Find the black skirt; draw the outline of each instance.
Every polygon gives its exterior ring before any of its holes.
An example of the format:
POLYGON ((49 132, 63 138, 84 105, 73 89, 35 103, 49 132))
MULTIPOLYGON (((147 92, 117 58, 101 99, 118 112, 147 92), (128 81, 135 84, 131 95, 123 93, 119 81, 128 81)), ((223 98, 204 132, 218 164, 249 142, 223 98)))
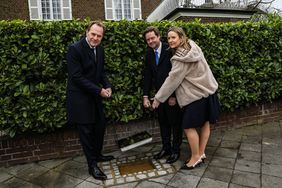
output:
POLYGON ((191 128, 195 128, 202 127, 206 121, 208 121, 212 124, 214 124, 217 122, 220 111, 220 106, 219 101, 217 95, 217 93, 211 95, 206 98, 203 98, 185 106, 182 109, 183 117, 182 124, 182 128, 184 129, 191 128))

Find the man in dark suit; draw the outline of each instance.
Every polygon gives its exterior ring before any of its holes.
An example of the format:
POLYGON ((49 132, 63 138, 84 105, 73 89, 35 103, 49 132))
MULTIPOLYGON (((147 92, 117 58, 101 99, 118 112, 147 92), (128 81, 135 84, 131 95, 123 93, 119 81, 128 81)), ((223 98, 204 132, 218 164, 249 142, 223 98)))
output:
POLYGON ((67 91, 67 102, 68 122, 77 126, 82 147, 87 160, 89 174, 93 176, 95 179, 106 180, 107 176, 103 172, 97 165, 97 162, 113 160, 114 156, 106 156, 101 154, 102 150, 106 124, 102 104, 102 98, 109 98, 112 94, 111 85, 104 72, 104 65, 105 59, 104 54, 104 50, 100 45, 102 39, 105 31, 105 27, 103 23, 99 21, 95 21, 90 23, 86 31, 86 37, 84 37, 70 46, 67 53, 68 80, 67 91))
MULTIPOLYGON (((170 71, 171 67, 170 58, 172 57, 168 44, 160 41, 160 31, 155 27, 151 26, 145 29, 143 36, 147 43, 148 47, 145 57, 144 81, 143 90, 143 106, 146 108, 152 107, 149 98, 152 82, 156 90, 158 90, 164 82, 170 71)), ((170 98, 157 109, 158 115, 158 119, 159 123, 162 142, 162 148, 160 152, 154 155, 154 159, 160 159, 166 156, 170 156, 166 160, 167 163, 173 163, 179 159, 180 155, 180 146, 182 142, 181 114, 179 105, 177 103, 176 98, 174 93, 170 98), (171 132, 173 136, 172 143, 171 142, 171 132)))

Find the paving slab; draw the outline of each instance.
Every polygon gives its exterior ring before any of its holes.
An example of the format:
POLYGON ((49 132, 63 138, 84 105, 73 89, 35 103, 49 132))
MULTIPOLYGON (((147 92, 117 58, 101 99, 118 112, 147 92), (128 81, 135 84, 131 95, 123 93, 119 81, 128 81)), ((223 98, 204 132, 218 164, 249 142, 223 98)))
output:
POLYGON ((232 169, 222 168, 214 166, 209 166, 206 170, 203 176, 205 178, 207 178, 215 180, 220 180, 218 181, 229 183, 231 179, 233 172, 233 170, 232 169))
POLYGON ((282 177, 282 165, 272 164, 267 164, 263 163, 262 166, 262 174, 269 175, 277 177, 282 177))
POLYGON ((9 179, 13 177, 13 175, 12 175, 7 172, 6 172, 4 168, 0 168, 0 183, 9 179))
POLYGON ((260 125, 255 125, 251 126, 247 126, 243 128, 244 132, 243 131, 243 135, 253 136, 254 138, 254 136, 257 137, 261 137, 262 133, 262 126, 260 125))
POLYGON ((227 131, 224 135, 222 139, 222 140, 227 141, 236 141, 240 142, 242 138, 242 133, 239 133, 235 131, 227 131))
POLYGON ((36 168, 40 166, 41 168, 41 166, 36 163, 29 163, 25 164, 17 165, 6 168, 5 167, 5 171, 11 174, 15 175, 20 174, 20 173, 25 171, 31 168, 36 168))
POLYGON ((84 181, 82 182, 76 186, 74 187, 77 188, 102 188, 105 186, 98 185, 90 182, 84 181))
POLYGON ((118 150, 112 151, 104 154, 109 155, 113 155, 117 158, 109 162, 98 163, 99 166, 109 178, 105 181, 98 181, 88 174, 87 165, 84 155, 70 158, 41 161, 39 162, 0 168, 0 188, 24 187, 33 188, 88 188, 92 187, 134 188, 151 187, 178 188, 186 187, 193 188, 248 188, 252 187, 265 188, 280 188, 282 183, 282 121, 265 124, 238 128, 216 129, 211 131, 211 135, 206 150, 207 159, 200 167, 192 170, 181 170, 180 168, 186 160, 190 158, 191 153, 187 139, 183 137, 180 159, 173 164, 165 164, 166 159, 156 160, 152 159, 154 154, 158 153, 162 147, 161 143, 152 143, 141 146, 125 152, 118 150), (129 174, 121 175, 119 169, 118 165, 142 160, 152 160, 154 166, 153 170, 142 171, 129 174))
POLYGON ((282 148, 282 139, 278 139, 268 138, 263 138, 262 140, 262 144, 265 145, 270 145, 280 147, 282 148))
POLYGON ((237 156, 238 150, 225 148, 218 148, 215 153, 214 155, 216 156, 223 157, 232 158, 236 158, 237 156))
POLYGON ((239 149, 240 145, 240 142, 237 141, 223 140, 220 145, 221 149, 222 148, 237 149, 235 150, 239 149))
POLYGON ((79 184, 83 182, 83 180, 61 173, 57 172, 53 170, 51 170, 46 173, 33 179, 34 180, 30 181, 36 185, 43 187, 54 188, 70 187, 74 187, 79 184))
POLYGON ((236 160, 235 158, 231 158, 221 157, 214 156, 209 164, 209 165, 214 166, 225 168, 232 169, 234 168, 235 160, 236 160))
POLYGON ((216 188, 214 187, 223 188, 228 188, 228 183, 226 182, 224 182, 212 179, 206 178, 202 178, 198 186, 196 187, 199 188, 216 188))
POLYGON ((207 157, 207 159, 211 158, 209 157, 215 154, 214 153, 216 152, 217 147, 211 146, 207 146, 206 149, 205 153, 207 157))
POLYGON ((262 141, 261 136, 246 135, 243 135, 242 137, 242 141, 240 142, 245 143, 249 143, 252 144, 250 143, 256 144, 260 144, 262 141))
POLYGON ((108 187, 119 188, 136 188, 137 184, 142 182, 132 182, 134 183, 129 183, 118 185, 110 186, 108 187))
POLYGON ((46 168, 51 169, 56 167, 61 164, 65 163, 66 161, 70 161, 71 159, 72 158, 67 158, 65 159, 59 159, 47 160, 38 162, 38 165, 42 166, 46 168))
POLYGON ((230 183, 229 188, 251 188, 248 186, 239 185, 232 183, 230 183))
POLYGON ((257 152, 261 152, 261 146, 262 148, 261 144, 256 143, 258 144, 250 143, 241 143, 240 150, 241 152, 241 150, 250 151, 257 152))
POLYGON ((261 186, 260 183, 260 174, 253 173, 247 172, 237 171, 235 170, 231 180, 231 182, 236 184, 246 186, 259 188, 261 186))
MULTIPOLYGON (((192 175, 185 175, 184 177, 183 173, 177 173, 171 180, 171 181, 167 184, 173 187, 183 187, 181 186, 185 185, 185 187, 194 188, 196 188, 199 182, 201 177, 192 175)), ((185 170, 180 170, 183 171, 185 170)))
POLYGON ((248 151, 244 150, 240 150, 238 153, 237 159, 242 159, 246 160, 251 161, 261 162, 261 153, 259 152, 248 151))
POLYGON ((279 147, 272 145, 262 145, 262 152, 266 154, 270 154, 277 155, 280 157, 282 157, 282 151, 281 147, 279 147))
POLYGON ((56 171, 60 173, 62 173, 78 178, 83 179, 87 179, 90 175, 88 173, 88 168, 86 163, 82 163, 71 160, 58 165, 58 166, 54 168, 54 171, 56 171))
POLYGON ((262 163, 269 164, 273 164, 282 165, 282 156, 278 155, 275 155, 267 153, 263 153, 262 156, 262 163))
POLYGON ((211 135, 207 144, 207 146, 213 146, 215 147, 219 146, 222 140, 222 138, 214 137, 211 135))
POLYGON ((260 173, 261 169, 261 164, 260 162, 245 160, 241 159, 237 159, 239 160, 236 160, 235 166, 235 170, 244 171, 249 172, 260 173))
POLYGON ((169 183, 169 181, 176 175, 174 174, 170 174, 166 176, 162 176, 157 178, 152 178, 148 180, 154 182, 158 183, 165 184, 165 185, 169 183))
POLYGON ((39 188, 41 187, 36 185, 21 179, 14 177, 12 178, 11 178, 4 182, 1 182, 0 185, 1 188, 39 188))
POLYGON ((159 183, 153 182, 146 180, 148 181, 143 181, 136 185, 136 188, 162 188, 166 187, 166 185, 159 183))
POLYGON ((262 188, 281 188, 282 182, 282 178, 271 176, 266 175, 262 175, 262 188))

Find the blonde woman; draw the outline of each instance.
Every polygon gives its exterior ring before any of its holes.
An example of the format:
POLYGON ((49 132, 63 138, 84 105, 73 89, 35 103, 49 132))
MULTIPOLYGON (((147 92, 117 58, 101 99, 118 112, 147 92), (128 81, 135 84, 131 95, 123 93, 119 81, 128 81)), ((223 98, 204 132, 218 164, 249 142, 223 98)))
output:
POLYGON ((185 164, 181 169, 189 170, 199 166, 206 157, 205 150, 210 134, 210 123, 215 123, 219 113, 219 105, 216 93, 218 86, 218 84, 214 77, 201 49, 195 42, 187 38, 182 28, 176 27, 170 27, 167 37, 170 49, 173 51, 173 57, 171 58, 172 68, 164 83, 155 96, 153 104, 153 108, 157 108, 159 104, 164 102, 175 90, 176 97, 179 104, 182 109, 183 115, 182 122, 182 126, 189 143, 191 151, 191 158, 186 160, 185 164), (197 131, 196 128, 200 128, 200 136, 197 131))

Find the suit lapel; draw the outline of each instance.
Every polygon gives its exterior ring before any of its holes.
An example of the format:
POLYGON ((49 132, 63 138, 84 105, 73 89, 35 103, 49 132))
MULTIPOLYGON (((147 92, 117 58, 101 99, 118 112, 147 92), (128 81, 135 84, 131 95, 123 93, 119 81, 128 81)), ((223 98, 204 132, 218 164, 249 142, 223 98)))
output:
POLYGON ((162 46, 159 60, 159 65, 162 63, 165 56, 165 54, 164 56, 166 49, 167 51, 168 46, 163 43, 162 42, 162 46))

